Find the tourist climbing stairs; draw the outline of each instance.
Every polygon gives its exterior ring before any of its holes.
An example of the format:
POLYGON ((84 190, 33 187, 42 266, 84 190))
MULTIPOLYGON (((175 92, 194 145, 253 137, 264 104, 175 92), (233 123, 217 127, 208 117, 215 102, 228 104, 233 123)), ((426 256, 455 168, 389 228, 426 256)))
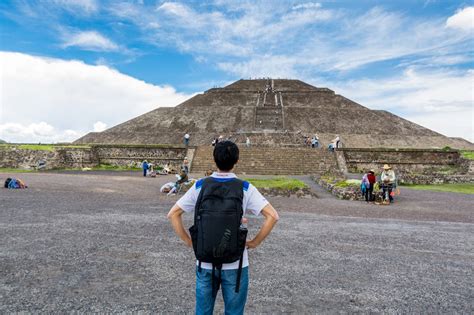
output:
MULTIPOLYGON (((240 160, 236 167, 235 172, 239 174, 283 175, 321 174, 338 169, 336 158, 334 153, 322 149, 282 147, 246 147, 240 144, 240 160)), ((204 174, 205 171, 211 169, 215 171, 216 167, 213 160, 213 146, 199 146, 196 150, 191 168, 191 172, 204 174)))

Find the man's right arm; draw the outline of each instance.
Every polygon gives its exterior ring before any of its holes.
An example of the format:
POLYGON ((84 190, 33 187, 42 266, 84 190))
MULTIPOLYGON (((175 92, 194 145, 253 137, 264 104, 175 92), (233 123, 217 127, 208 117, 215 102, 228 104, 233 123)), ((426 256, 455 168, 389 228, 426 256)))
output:
POLYGON ((188 247, 192 247, 192 241, 189 235, 185 229, 182 220, 182 215, 184 212, 176 203, 171 209, 168 214, 167 216, 169 220, 170 220, 174 230, 179 237, 183 240, 188 247))
POLYGON ((248 249, 255 248, 260 245, 263 241, 269 234, 279 219, 279 216, 277 212, 269 202, 261 211, 260 213, 265 217, 265 221, 257 234, 254 238, 246 243, 248 249))

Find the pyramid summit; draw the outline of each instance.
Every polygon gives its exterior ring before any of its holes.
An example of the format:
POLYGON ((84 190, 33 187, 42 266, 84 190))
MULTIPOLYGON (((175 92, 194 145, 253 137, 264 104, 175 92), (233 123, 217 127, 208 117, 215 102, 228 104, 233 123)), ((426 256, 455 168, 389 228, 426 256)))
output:
POLYGON ((327 145, 336 135, 340 136, 345 147, 361 147, 428 148, 449 146, 455 148, 474 148, 473 144, 461 138, 450 138, 383 110, 372 110, 338 94, 327 88, 319 88, 298 80, 280 79, 264 79, 246 80, 242 79, 222 88, 212 88, 191 98, 175 107, 159 108, 101 132, 92 132, 75 141, 75 143, 128 144, 183 144, 183 135, 187 133, 191 135, 190 145, 208 145, 214 137, 222 135, 242 144, 248 136, 254 145, 266 145, 287 146, 301 143, 302 136, 317 134, 322 144, 327 145))

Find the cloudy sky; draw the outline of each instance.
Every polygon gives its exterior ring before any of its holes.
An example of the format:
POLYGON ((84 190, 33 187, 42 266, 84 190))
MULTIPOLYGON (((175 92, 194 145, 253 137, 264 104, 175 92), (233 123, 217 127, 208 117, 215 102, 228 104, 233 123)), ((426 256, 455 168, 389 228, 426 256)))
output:
POLYGON ((329 88, 372 109, 384 109, 449 136, 463 137, 473 142, 474 100, 474 7, 471 1, 432 0, 360 1, 342 0, 320 1, 248 0, 181 1, 17 0, 2 0, 0 4, 0 138, 12 142, 55 142, 72 141, 90 131, 100 131, 160 106, 175 106, 196 93, 243 78, 266 77, 300 79, 316 86, 329 88))

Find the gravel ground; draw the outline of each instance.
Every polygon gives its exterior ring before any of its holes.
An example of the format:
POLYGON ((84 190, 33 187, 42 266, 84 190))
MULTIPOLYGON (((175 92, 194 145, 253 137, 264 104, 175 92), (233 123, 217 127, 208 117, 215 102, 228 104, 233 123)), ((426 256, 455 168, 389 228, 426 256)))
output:
MULTIPOLYGON (((194 308, 194 258, 192 252, 179 242, 166 219, 166 214, 177 198, 158 194, 159 187, 174 177, 144 178, 137 173, 100 172, 83 174, 33 173, 11 175, 24 179, 31 188, 24 190, 0 190, 0 313, 21 312, 130 312, 134 311, 180 313, 192 313, 194 308)), ((264 244, 251 252, 250 290, 246 309, 248 313, 332 313, 340 312, 435 313, 474 313, 474 262, 473 195, 438 193, 403 189, 393 206, 378 206, 361 202, 339 200, 325 196, 319 199, 273 198, 269 199, 282 216, 280 222, 264 244)), ((249 229, 254 234, 261 222, 261 218, 250 218, 249 229)), ((222 300, 219 296, 216 309, 222 313, 222 300)), ((186 216, 186 224, 191 224, 192 216, 186 216)), ((0 174, 1 182, 8 174, 0 174)))

